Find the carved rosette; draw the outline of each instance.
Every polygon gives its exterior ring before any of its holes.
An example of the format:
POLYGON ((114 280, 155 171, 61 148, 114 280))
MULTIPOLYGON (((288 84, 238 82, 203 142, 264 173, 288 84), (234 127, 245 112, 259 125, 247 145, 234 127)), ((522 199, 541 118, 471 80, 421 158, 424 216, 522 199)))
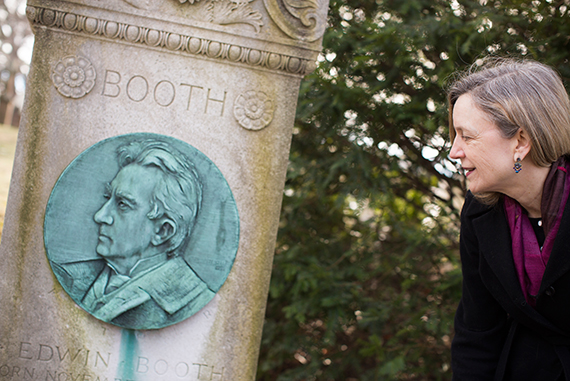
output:
POLYGON ((77 56, 67 56, 58 62, 53 69, 51 77, 54 85, 63 96, 76 99, 84 96, 91 91, 94 86, 96 77, 96 72, 89 60, 83 57, 77 56))
POLYGON ((234 115, 239 124, 243 127, 250 130, 260 130, 267 126, 272 120, 274 112, 274 103, 264 92, 260 91, 250 90, 238 96, 234 103, 234 115))
POLYGON ((310 42, 316 41, 323 36, 326 26, 328 3, 326 0, 264 0, 265 6, 270 16, 282 31, 292 38, 310 42))
POLYGON ((271 51, 254 49, 236 44, 231 44, 194 36, 182 34, 135 25, 81 15, 64 11, 28 6, 27 11, 27 17, 33 27, 39 26, 56 29, 60 29, 66 32, 103 38, 125 43, 139 45, 155 49, 163 49, 196 56, 201 55, 212 59, 244 64, 250 66, 303 76, 314 70, 315 65, 312 60, 271 51))

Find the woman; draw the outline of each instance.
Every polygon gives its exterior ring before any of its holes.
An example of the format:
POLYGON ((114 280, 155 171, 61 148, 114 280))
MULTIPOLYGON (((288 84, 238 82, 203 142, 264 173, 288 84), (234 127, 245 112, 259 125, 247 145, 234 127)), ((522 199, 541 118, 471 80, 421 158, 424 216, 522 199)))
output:
POLYGON ((559 76, 549 67, 536 62, 504 59, 487 63, 477 70, 467 73, 452 85, 449 92, 450 134, 453 142, 450 157, 460 161, 468 181, 469 190, 461 215, 461 231, 460 246, 463 274, 463 293, 455 318, 455 336, 452 346, 452 367, 455 380, 570 380, 570 205, 567 201, 570 190, 570 147, 570 101, 559 76))

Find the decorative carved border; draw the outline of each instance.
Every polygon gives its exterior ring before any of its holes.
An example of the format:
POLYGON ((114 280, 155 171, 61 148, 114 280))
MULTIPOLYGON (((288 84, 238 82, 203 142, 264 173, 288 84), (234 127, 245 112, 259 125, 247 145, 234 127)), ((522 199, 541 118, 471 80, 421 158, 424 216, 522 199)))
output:
POLYGON ((290 37, 304 41, 313 42, 321 38, 324 34, 326 25, 328 5, 328 1, 318 0, 264 0, 264 4, 268 13, 277 26, 290 37))
POLYGON ((214 59, 224 60, 303 76, 315 70, 315 63, 310 60, 274 52, 259 50, 237 45, 181 34, 86 16, 63 11, 31 6, 27 6, 27 16, 32 26, 42 26, 52 28, 59 28, 69 32, 97 36, 115 40, 122 40, 129 43, 142 45, 154 48, 160 48, 195 55, 202 55, 214 59))

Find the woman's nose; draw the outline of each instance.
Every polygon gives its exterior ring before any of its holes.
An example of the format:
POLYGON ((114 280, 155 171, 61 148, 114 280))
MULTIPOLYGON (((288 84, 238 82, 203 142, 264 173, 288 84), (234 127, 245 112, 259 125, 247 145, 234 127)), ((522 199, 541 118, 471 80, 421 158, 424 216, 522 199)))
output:
POLYGON ((458 141, 457 137, 455 137, 449 155, 450 158, 455 160, 463 158, 465 155, 463 150, 458 141))

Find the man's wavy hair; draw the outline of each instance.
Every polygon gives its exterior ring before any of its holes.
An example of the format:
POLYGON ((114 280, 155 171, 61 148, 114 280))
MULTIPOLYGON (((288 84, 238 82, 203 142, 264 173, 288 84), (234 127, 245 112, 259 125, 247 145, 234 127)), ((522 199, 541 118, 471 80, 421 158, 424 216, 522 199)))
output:
POLYGON ((167 253, 172 256, 177 256, 184 247, 191 232, 202 203, 202 185, 197 172, 192 162, 182 153, 167 143, 152 139, 135 141, 118 148, 118 162, 121 169, 129 165, 137 165, 156 168, 162 172, 162 178, 155 187, 151 201, 151 208, 147 216, 151 221, 165 216, 175 221, 177 225, 177 231, 167 244, 167 253))
MULTIPOLYGON (((449 131, 451 142, 456 138, 452 115, 455 103, 461 95, 469 94, 477 107, 486 114, 499 129, 503 137, 512 138, 521 127, 531 139, 530 159, 538 166, 547 167, 563 155, 570 153, 570 100, 559 75, 553 68, 535 61, 509 58, 487 58, 480 64, 474 64, 467 71, 458 74, 448 90, 449 120, 449 131)), ((482 193, 474 195, 481 201, 490 205, 496 204, 501 196, 499 193, 482 193)))

